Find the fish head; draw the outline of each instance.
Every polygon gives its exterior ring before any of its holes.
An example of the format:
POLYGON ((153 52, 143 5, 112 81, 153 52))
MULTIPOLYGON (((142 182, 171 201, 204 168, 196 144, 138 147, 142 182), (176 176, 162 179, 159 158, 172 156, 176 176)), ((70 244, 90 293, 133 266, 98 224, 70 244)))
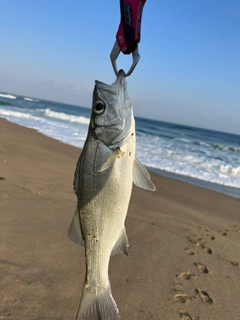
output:
POLYGON ((110 85, 104 83, 96 80, 93 93, 92 112, 90 125, 90 129, 93 133, 94 137, 102 142, 107 146, 113 146, 121 144, 128 135, 133 121, 133 113, 131 101, 127 93, 127 86, 125 78, 125 74, 123 70, 119 70, 116 81, 110 85))

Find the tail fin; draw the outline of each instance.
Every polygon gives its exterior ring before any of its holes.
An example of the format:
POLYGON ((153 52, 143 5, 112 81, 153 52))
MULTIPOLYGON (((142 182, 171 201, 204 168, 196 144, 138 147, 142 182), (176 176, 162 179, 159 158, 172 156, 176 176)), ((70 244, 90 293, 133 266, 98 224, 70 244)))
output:
POLYGON ((107 289, 97 288, 88 288, 84 285, 82 296, 78 311, 77 313, 76 320, 121 320, 117 306, 115 301, 111 293, 110 285, 107 289))

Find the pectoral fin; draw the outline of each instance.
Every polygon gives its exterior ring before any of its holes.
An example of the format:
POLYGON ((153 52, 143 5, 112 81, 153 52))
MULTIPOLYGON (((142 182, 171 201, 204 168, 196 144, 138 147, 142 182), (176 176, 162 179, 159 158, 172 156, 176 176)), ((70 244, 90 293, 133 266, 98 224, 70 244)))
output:
POLYGON ((78 207, 75 212, 74 217, 69 228, 68 235, 68 236, 73 242, 77 243, 83 247, 85 247, 85 244, 83 239, 81 230, 80 221, 78 210, 78 207))
POLYGON ((129 244, 127 236, 125 227, 124 227, 113 249, 112 250, 111 255, 123 254, 127 256, 128 254, 128 250, 129 244))
POLYGON ((106 170, 111 166, 112 166, 114 162, 118 159, 122 157, 122 156, 125 152, 120 149, 120 148, 117 148, 107 159, 98 171, 98 172, 102 172, 106 170))
POLYGON ((135 185, 141 188, 151 191, 155 191, 156 189, 150 178, 150 174, 139 160, 135 158, 133 168, 133 181, 135 185))

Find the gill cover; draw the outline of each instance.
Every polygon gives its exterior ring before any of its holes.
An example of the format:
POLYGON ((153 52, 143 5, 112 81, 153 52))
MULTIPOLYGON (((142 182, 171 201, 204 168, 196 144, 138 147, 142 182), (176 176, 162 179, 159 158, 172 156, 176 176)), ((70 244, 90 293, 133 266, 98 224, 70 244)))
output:
POLYGON ((116 81, 111 85, 106 84, 102 82, 96 80, 94 89, 93 94, 92 113, 91 120, 91 127, 94 132, 94 136, 99 140, 109 147, 119 146, 124 140, 128 134, 131 126, 132 121, 134 121, 132 113, 132 108, 130 99, 127 93, 127 88, 126 81, 124 75, 124 73, 121 69, 118 73, 116 81))

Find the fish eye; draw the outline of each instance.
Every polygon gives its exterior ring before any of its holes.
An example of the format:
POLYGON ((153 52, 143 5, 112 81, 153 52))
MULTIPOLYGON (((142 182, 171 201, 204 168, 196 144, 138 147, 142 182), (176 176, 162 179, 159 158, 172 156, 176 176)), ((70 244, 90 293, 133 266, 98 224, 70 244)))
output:
POLYGON ((96 114, 99 115, 105 111, 105 103, 101 101, 96 101, 93 106, 93 109, 96 114))

